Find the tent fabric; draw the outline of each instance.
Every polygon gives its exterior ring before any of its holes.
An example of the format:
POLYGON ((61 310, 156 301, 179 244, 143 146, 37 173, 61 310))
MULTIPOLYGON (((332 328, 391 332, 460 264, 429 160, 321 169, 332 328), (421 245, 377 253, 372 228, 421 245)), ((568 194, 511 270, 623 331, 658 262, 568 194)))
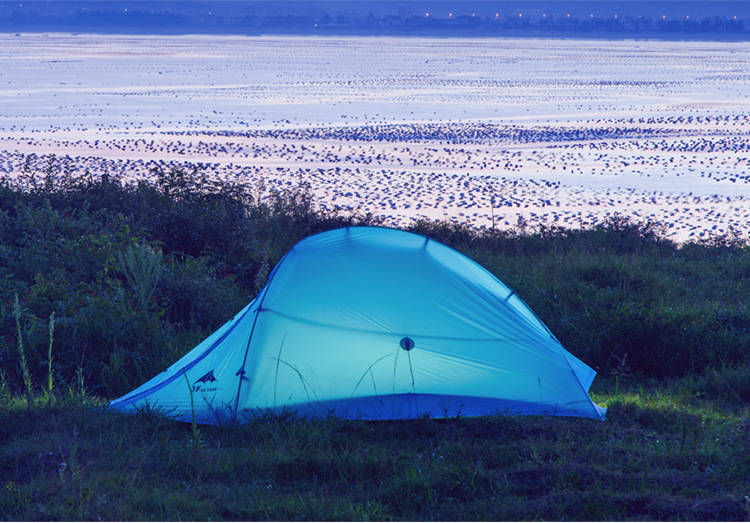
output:
POLYGON ((149 405, 158 408, 180 420, 211 424, 243 423, 261 412, 288 410, 315 417, 334 416, 357 419, 407 419, 426 415, 434 417, 470 416, 497 413, 603 418, 607 410, 594 404, 587 392, 596 373, 564 348, 520 298, 480 264, 435 240, 404 231, 375 227, 349 227, 312 235, 296 244, 271 272, 268 283, 250 304, 176 363, 146 383, 110 404, 113 408, 126 411, 149 405))

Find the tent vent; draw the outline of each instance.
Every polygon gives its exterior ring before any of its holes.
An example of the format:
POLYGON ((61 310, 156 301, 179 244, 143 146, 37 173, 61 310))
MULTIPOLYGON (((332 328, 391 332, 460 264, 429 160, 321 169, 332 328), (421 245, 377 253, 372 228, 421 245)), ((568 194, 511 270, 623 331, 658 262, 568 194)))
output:
POLYGON ((408 337, 405 337, 400 340, 400 347, 405 350, 409 351, 413 349, 415 345, 415 343, 412 339, 408 337))

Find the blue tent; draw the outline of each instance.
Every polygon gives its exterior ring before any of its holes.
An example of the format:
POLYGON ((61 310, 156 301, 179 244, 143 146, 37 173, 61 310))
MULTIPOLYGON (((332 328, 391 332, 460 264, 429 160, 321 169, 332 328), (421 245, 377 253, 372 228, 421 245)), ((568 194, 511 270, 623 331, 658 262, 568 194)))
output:
POLYGON ((435 240, 399 230, 373 227, 350 227, 312 235, 295 245, 273 270, 265 287, 250 304, 176 363, 143 385, 110 404, 115 409, 130 410, 146 404, 163 409, 180 420, 212 424, 240 423, 263 411, 293 410, 304 415, 367 419, 405 419, 428 415, 433 417, 468 416, 496 413, 576 416, 603 419, 606 410, 593 403, 587 393, 596 373, 566 350, 516 294, 476 262, 435 240))

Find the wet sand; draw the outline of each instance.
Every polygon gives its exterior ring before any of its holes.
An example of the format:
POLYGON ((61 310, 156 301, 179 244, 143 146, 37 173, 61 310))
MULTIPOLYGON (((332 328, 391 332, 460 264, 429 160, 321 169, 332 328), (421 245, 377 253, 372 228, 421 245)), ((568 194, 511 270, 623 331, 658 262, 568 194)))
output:
POLYGON ((332 38, 141 37, 53 35, 0 36, 0 62, 14 65, 18 74, 3 67, 0 76, 0 174, 16 176, 28 165, 43 170, 49 154, 79 171, 110 172, 128 179, 149 178, 152 167, 197 166, 226 179, 265 184, 266 189, 293 189, 308 183, 322 208, 373 214, 388 224, 404 224, 416 219, 457 221, 481 227, 550 226, 576 227, 593 224, 615 214, 663 223, 669 236, 679 241, 735 231, 750 234, 750 79, 747 75, 750 45, 733 43, 592 42, 536 40, 472 40, 332 38))

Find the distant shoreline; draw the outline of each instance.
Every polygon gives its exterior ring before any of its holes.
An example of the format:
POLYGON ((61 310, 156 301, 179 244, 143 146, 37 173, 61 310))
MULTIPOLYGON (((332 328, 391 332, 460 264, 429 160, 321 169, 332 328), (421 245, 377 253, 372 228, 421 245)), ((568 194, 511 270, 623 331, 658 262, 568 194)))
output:
POLYGON ((362 0, 346 2, 337 0, 314 2, 306 0, 272 2, 265 0, 243 2, 222 0, 210 1, 137 0, 133 1, 74 0, 52 1, 31 0, 26 2, 0 5, 0 33, 67 33, 182 36, 196 34, 266 36, 349 36, 526 38, 738 42, 750 40, 750 3, 733 1, 701 2, 589 1, 513 0, 448 2, 444 1, 362 0))
POLYGON ((702 38, 682 37, 675 35, 671 37, 661 37, 657 35, 641 35, 614 36, 603 33, 595 33, 571 35, 561 35, 545 33, 517 33, 497 35, 479 34, 404 34, 394 33, 390 34, 368 33, 327 33, 269 32, 259 33, 187 31, 183 32, 130 32, 98 31, 89 29, 73 30, 51 30, 5 31, 0 28, 0 34, 9 34, 16 37, 29 36, 87 36, 138 37, 202 37, 295 38, 371 38, 375 39, 386 38, 412 39, 463 40, 523 40, 578 41, 627 42, 649 42, 750 43, 750 34, 742 37, 731 38, 732 35, 707 37, 702 38))

